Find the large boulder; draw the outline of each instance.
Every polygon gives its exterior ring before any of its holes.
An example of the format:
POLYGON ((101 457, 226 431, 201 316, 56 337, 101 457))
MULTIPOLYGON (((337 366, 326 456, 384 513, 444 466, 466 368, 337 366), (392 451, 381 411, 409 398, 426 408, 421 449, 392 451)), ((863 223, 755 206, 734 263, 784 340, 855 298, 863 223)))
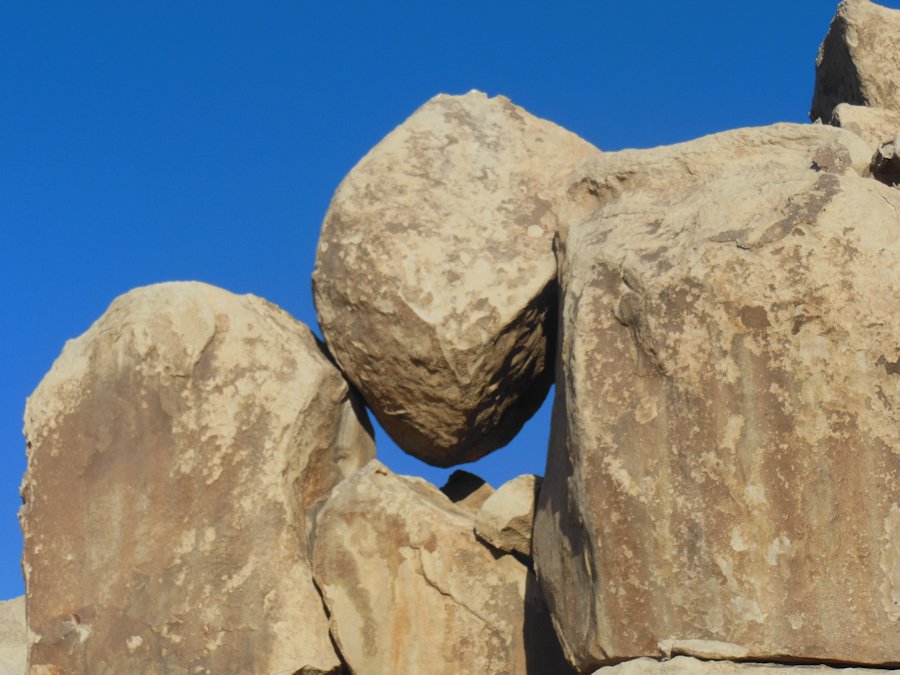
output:
POLYGON ((403 450, 434 465, 447 466, 472 461, 506 444, 540 405, 552 381, 556 265, 551 248, 556 224, 555 211, 571 168, 599 153, 593 146, 552 123, 536 118, 504 97, 489 98, 475 91, 462 96, 439 95, 425 104, 358 163, 337 189, 323 224, 313 277, 315 303, 324 338, 344 373, 357 386, 383 427, 403 450))
POLYGON ((22 523, 32 666, 58 672, 333 673, 341 667, 328 635, 327 618, 313 582, 308 558, 306 513, 339 481, 373 456, 374 446, 364 413, 310 331, 276 307, 254 296, 239 296, 199 283, 171 283, 137 289, 117 299, 85 334, 69 343, 27 403, 26 420, 28 467, 23 486, 22 523))
POLYGON ((512 555, 496 555, 474 538, 472 512, 459 508, 433 486, 420 479, 397 476, 375 461, 337 487, 317 518, 314 547, 314 575, 329 611, 333 638, 352 673, 369 675, 394 675, 398 673, 428 673, 436 675, 455 675, 461 673, 553 675, 571 672, 565 663, 532 571, 512 555))
POLYGON ((778 664, 770 663, 746 663, 727 661, 706 661, 684 656, 677 656, 669 660, 660 661, 644 658, 627 661, 617 665, 604 667, 596 671, 593 675, 884 675, 900 671, 892 670, 861 668, 835 668, 823 665, 778 664))
POLYGON ((21 596, 7 601, 0 601, 0 675, 25 675, 27 668, 28 642, 27 637, 25 609, 25 597, 21 596))
POLYGON ((830 121, 835 106, 841 103, 887 108, 900 113, 900 52, 897 48, 897 36, 900 31, 900 11, 883 7, 868 0, 842 0, 820 49, 816 63, 816 78, 810 117, 814 120, 830 121))
POLYGON ((575 175, 562 216, 560 246, 561 340, 548 465, 535 522, 534 561, 566 653, 583 673, 613 661, 674 651, 709 658, 838 661, 875 664, 897 661, 900 638, 900 288, 900 193, 860 174, 867 172, 870 148, 854 134, 828 126, 779 125, 729 132, 670 147, 603 155, 575 175))

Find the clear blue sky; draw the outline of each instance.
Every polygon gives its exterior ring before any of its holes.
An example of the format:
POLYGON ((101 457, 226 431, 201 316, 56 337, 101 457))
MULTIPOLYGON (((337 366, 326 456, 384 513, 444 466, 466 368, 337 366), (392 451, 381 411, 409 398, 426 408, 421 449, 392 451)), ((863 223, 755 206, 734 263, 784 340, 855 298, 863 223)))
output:
MULTIPOLYGON (((606 150, 670 143, 729 128, 805 119, 812 92, 815 54, 836 6, 836 0, 581 2, 478 1, 337 3, 192 1, 106 3, 7 1, 0 6, 0 220, 3 230, 0 258, 3 384, 0 390, 0 599, 23 593, 17 491, 25 465, 22 425, 24 403, 67 340, 82 333, 118 295, 135 286, 169 280, 195 279, 268 298, 315 328, 310 281, 319 226, 334 188, 360 157, 423 102, 438 92, 461 93, 473 88, 506 95, 535 114, 556 121, 606 150)), ((521 472, 543 473, 549 409, 547 405, 512 444, 473 468, 495 485, 521 472)), ((440 484, 449 472, 430 468, 403 455, 379 432, 379 455, 394 470, 422 475, 440 484)))

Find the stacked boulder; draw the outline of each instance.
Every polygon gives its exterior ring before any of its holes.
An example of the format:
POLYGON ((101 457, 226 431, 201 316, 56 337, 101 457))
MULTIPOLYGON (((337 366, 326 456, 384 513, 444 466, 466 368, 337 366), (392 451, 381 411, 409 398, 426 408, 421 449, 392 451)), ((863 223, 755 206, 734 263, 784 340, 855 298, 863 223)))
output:
POLYGON ((460 673, 651 675, 828 672, 838 663, 860 673, 900 666, 900 221, 900 170, 894 165, 900 122, 900 68, 891 38, 900 31, 900 13, 862 0, 844 0, 820 51, 812 118, 829 124, 784 124, 728 132, 665 148, 607 153, 504 99, 476 93, 432 98, 363 158, 338 188, 323 225, 312 284, 324 341, 266 301, 195 283, 159 284, 122 295, 85 335, 69 343, 26 406, 29 469, 22 486, 30 673, 227 672, 327 674, 460 673), (495 490, 472 474, 457 472, 441 490, 421 479, 399 476, 377 461, 365 405, 405 451, 439 467, 473 461, 510 441, 556 383, 546 477, 520 476, 495 490))

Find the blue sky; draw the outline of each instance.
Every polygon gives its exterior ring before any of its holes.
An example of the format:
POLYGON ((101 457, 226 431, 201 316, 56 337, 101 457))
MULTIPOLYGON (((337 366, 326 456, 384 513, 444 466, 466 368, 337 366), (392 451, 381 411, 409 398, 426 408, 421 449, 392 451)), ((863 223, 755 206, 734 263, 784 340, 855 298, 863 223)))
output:
MULTIPOLYGON (((730 128, 784 121, 805 122, 812 91, 815 54, 837 4, 829 0, 793 0, 789 2, 518 2, 240 3, 226 1, 94 3, 12 1, 0 5, 0 77, 5 105, 0 106, 0 317, 0 348, 5 374, 0 393, 0 599, 23 593, 17 490, 25 467, 22 421, 24 403, 67 340, 82 333, 116 296, 134 287, 160 281, 194 279, 265 297, 315 328, 310 281, 319 226, 334 188, 359 158, 417 107, 437 92, 462 93, 473 88, 504 94, 533 113, 559 123, 606 150, 671 143, 730 128)), ((513 443, 473 468, 495 485, 523 472, 543 473, 549 416, 547 404, 513 443)), ((379 455, 394 470, 422 475, 440 484, 450 472, 430 468, 402 454, 379 432, 379 455)))

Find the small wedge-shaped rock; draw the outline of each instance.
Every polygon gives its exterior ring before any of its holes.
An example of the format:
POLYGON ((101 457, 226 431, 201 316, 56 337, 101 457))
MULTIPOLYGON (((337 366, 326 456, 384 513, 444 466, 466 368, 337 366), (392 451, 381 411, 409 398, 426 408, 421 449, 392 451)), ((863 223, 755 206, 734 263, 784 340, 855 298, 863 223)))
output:
POLYGON ((835 108, 831 119, 830 124, 851 131, 859 136, 869 144, 873 152, 883 144, 892 140, 900 133, 900 113, 882 108, 875 108, 842 103, 835 108))
POLYGON ((531 557, 532 531, 535 505, 541 482, 541 477, 529 474, 519 476, 505 483, 484 502, 476 517, 475 530, 477 536, 499 550, 507 552, 516 552, 527 557, 531 557))
POLYGON ((540 405, 552 381, 553 341, 555 334, 555 261, 551 250, 555 227, 555 210, 572 167, 599 153, 594 147, 553 123, 536 118, 504 97, 491 98, 474 91, 462 96, 439 95, 425 104, 358 163, 337 189, 323 224, 313 277, 315 303, 325 340, 344 373, 357 386, 383 427, 403 450, 434 465, 447 466, 472 461, 506 444, 540 405))
POLYGON ((6 601, 0 601, 0 675, 25 675, 27 668, 27 657, 28 647, 25 612, 25 596, 6 601))
POLYGON ((311 580, 305 510, 321 500, 335 483, 374 456, 370 430, 343 377, 323 353, 310 331, 278 308, 254 296, 239 296, 199 283, 169 283, 138 289, 118 298, 86 334, 70 342, 27 403, 28 468, 23 486, 22 519, 29 627, 33 635, 29 664, 62 673, 332 673, 341 666, 329 638, 325 610, 311 580))
POLYGON ((739 663, 728 661, 706 661, 684 656, 678 656, 670 660, 660 661, 644 658, 624 662, 617 665, 600 668, 593 675, 883 675, 900 671, 892 670, 861 668, 834 668, 822 665, 791 665, 767 663, 739 663))
POLYGON ((560 360, 547 469, 535 521, 534 554, 536 568, 567 655, 584 673, 613 660, 658 655, 666 649, 709 658, 836 661, 876 664, 897 662, 900 633, 900 288, 900 193, 866 177, 869 147, 853 133, 823 125, 780 125, 729 132, 666 148, 605 154, 576 173, 562 217, 559 257, 562 300, 560 360))
POLYGON ((841 103, 886 108, 900 113, 900 52, 897 48, 897 37, 900 32, 900 11, 883 7, 867 0, 842 0, 817 56, 815 88, 810 116, 813 120, 829 121, 836 106, 841 103))
POLYGON ((454 505, 437 488, 420 479, 396 476, 375 460, 336 488, 317 518, 314 545, 314 577, 328 607, 334 641, 352 672, 367 675, 423 674, 456 675, 460 673, 538 675, 569 673, 532 572, 512 555, 496 556, 473 536, 473 514, 454 505))

